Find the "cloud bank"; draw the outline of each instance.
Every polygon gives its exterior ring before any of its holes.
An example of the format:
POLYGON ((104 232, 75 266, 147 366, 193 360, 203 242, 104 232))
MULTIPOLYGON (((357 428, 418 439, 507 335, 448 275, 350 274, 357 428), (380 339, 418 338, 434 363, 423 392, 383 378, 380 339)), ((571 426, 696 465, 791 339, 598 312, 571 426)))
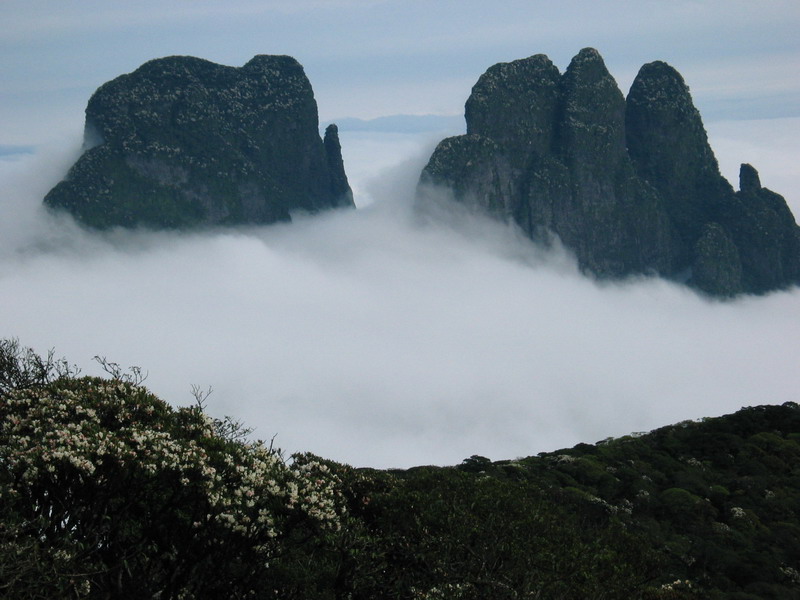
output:
POLYGON ((288 452, 306 450, 358 466, 405 467, 421 464, 454 464, 475 453, 494 459, 513 458, 656 427, 686 419, 723 414, 747 405, 796 401, 800 384, 800 293, 793 291, 724 303, 708 301, 683 288, 653 278, 600 284, 578 274, 571 256, 558 248, 546 251, 523 239, 510 227, 438 203, 415 211, 412 199, 417 177, 433 141, 423 136, 398 137, 344 133, 342 143, 360 209, 299 218, 293 224, 193 234, 139 232, 85 233, 66 219, 49 216, 39 209, 41 198, 75 156, 76 145, 0 164, 4 193, 0 210, 0 336, 13 336, 43 352, 51 347, 90 374, 100 372, 93 355, 150 371, 145 385, 173 404, 191 404, 190 385, 213 386, 209 411, 239 418, 288 452))

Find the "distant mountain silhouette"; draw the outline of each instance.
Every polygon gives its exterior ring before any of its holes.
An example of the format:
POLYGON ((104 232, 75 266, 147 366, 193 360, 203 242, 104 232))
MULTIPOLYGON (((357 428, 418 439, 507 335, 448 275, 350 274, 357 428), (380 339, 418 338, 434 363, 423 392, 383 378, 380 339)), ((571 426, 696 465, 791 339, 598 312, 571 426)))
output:
POLYGON ((462 116, 439 115, 400 115, 384 116, 371 119, 364 119, 349 117, 335 120, 341 131, 360 131, 394 133, 454 132, 464 131, 464 120, 462 116))

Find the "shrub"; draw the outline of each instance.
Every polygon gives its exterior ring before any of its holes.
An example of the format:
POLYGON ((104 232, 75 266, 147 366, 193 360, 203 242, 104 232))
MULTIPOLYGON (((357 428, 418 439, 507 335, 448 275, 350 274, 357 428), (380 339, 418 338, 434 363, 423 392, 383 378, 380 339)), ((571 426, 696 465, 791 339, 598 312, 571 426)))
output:
POLYGON ((163 598, 264 597, 279 593, 280 582, 273 581, 264 589, 271 562, 310 539, 338 530, 343 509, 339 482, 328 466, 312 455, 296 455, 286 462, 279 451, 261 442, 249 442, 231 434, 230 421, 210 419, 199 406, 174 409, 141 386, 117 379, 77 378, 51 372, 26 387, 6 386, 0 398, 0 577, 0 593, 6 597, 154 597, 163 598))

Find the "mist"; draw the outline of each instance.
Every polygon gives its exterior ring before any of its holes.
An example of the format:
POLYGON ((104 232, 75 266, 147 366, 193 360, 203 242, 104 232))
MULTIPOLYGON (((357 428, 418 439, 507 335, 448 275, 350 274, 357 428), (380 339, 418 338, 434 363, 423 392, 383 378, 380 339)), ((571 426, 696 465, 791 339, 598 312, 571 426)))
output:
MULTIPOLYGON (((93 355, 149 372, 145 385, 173 405, 192 404, 191 385, 213 388, 206 407, 215 416, 230 415, 255 429, 253 437, 271 439, 286 452, 308 451, 356 466, 389 467, 456 463, 473 454, 508 460, 691 419, 730 413, 744 406, 796 401, 800 379, 800 295, 797 290, 724 302, 708 300, 681 286, 650 277, 600 283, 578 273, 574 259, 563 248, 538 248, 513 228, 450 205, 444 192, 421 209, 413 204, 418 175, 438 136, 341 133, 345 160, 359 209, 297 217, 291 224, 190 233, 134 231, 87 233, 67 218, 42 211, 41 199, 77 156, 79 134, 15 161, 0 161, 0 212, 0 333, 45 353, 50 347, 89 374, 103 374, 93 355)), ((741 150, 731 138, 728 149, 741 150)))

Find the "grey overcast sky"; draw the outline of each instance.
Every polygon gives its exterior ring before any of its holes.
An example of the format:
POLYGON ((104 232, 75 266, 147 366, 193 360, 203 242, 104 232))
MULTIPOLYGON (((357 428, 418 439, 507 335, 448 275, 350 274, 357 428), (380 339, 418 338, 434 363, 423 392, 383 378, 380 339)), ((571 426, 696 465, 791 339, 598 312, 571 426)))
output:
POLYGON ((580 276, 567 252, 543 252, 500 224, 456 212, 421 216, 410 207, 415 181, 441 132, 341 132, 345 163, 360 209, 304 218, 290 225, 200 234, 135 233, 91 234, 40 210, 41 199, 78 155, 85 103, 97 86, 156 57, 183 53, 238 66, 258 53, 293 55, 303 64, 313 86, 322 121, 346 117, 367 119, 398 114, 461 115, 472 84, 491 64, 545 52, 562 70, 583 46, 597 47, 624 93, 642 63, 665 59, 682 73, 701 112, 723 172, 734 183, 740 161, 758 167, 763 184, 784 195, 797 215, 800 211, 800 9, 798 1, 497 1, 346 0, 226 1, 1 0, 0 19, 0 337, 13 336, 43 352, 50 348, 95 374, 94 354, 148 370, 150 388, 174 404, 189 403, 191 384, 214 387, 209 405, 213 413, 235 415, 289 451, 308 450, 352 464, 382 467, 456 463, 472 454, 511 458, 765 403, 797 402, 800 385, 800 293, 796 290, 726 303, 709 302, 680 287, 653 279, 601 285, 580 276))
POLYGON ((190 0, 120 2, 115 0, 4 0, 0 5, 0 144, 39 143, 80 121, 87 98, 102 83, 153 58, 178 54, 194 55, 237 67, 256 54, 291 54, 303 64, 314 87, 322 120, 352 116, 366 118, 395 114, 461 114, 468 92, 479 75, 492 64, 543 52, 563 70, 580 48, 593 45, 601 52, 624 93, 641 65, 652 60, 667 60, 684 75, 706 120, 800 116, 800 4, 793 0, 628 0, 606 1, 584 0, 503 0, 491 3, 471 0, 190 0))

